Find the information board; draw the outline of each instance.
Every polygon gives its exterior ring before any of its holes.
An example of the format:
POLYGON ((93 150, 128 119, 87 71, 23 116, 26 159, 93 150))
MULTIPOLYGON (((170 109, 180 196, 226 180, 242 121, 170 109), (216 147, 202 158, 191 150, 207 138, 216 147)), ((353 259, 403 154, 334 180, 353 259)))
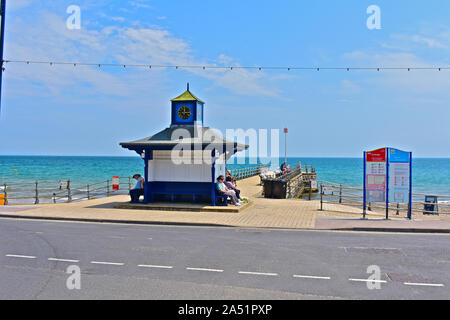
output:
POLYGON ((386 198, 387 177, 386 172, 386 163, 386 148, 376 150, 372 151, 366 153, 365 158, 365 191, 368 202, 385 202, 386 198))
POLYGON ((411 213, 412 179, 411 175, 412 169, 412 153, 403 151, 393 148, 382 148, 364 153, 364 189, 363 193, 364 201, 364 216, 367 203, 386 203, 386 219, 389 215, 389 203, 403 204, 408 203, 408 215, 411 219, 411 213))
POLYGON ((389 185, 390 189, 389 196, 389 201, 392 203, 409 203, 410 183, 410 153, 395 149, 391 148, 389 150, 389 185))

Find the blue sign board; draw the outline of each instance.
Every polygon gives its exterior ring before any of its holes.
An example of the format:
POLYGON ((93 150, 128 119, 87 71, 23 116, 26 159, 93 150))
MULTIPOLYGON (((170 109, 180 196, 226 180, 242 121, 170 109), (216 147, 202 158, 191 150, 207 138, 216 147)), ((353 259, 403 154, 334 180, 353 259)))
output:
POLYGON ((412 215, 411 211, 412 195, 412 153, 392 148, 383 148, 368 152, 364 152, 364 218, 366 211, 366 206, 367 202, 386 202, 386 219, 389 219, 389 203, 408 203, 408 216, 411 220, 412 215))
POLYGON ((392 164, 393 162, 398 163, 409 163, 410 161, 410 152, 407 152, 392 148, 389 148, 389 160, 392 164))

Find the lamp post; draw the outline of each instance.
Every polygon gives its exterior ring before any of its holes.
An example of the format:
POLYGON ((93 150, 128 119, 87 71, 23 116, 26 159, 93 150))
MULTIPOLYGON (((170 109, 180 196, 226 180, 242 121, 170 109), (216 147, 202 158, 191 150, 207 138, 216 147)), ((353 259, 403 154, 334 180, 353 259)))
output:
POLYGON ((1 104, 2 84, 2 79, 4 67, 4 59, 3 61, 4 53, 4 37, 5 31, 4 33, 5 25, 5 16, 6 0, 0 0, 1 1, 0 6, 0 16, 1 20, 0 25, 1 30, 0 31, 0 83, 0 112, 1 110, 1 104))
POLYGON ((284 162, 286 167, 287 165, 287 138, 288 128, 284 128, 285 140, 285 160, 284 162))

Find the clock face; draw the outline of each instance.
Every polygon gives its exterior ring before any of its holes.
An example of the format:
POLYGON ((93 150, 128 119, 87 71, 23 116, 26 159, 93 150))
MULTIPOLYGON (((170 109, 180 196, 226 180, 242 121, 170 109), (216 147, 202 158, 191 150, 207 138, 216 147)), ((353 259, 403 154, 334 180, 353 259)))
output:
POLYGON ((187 106, 181 106, 178 110, 177 114, 180 119, 185 120, 189 119, 190 118, 192 113, 191 109, 187 106))

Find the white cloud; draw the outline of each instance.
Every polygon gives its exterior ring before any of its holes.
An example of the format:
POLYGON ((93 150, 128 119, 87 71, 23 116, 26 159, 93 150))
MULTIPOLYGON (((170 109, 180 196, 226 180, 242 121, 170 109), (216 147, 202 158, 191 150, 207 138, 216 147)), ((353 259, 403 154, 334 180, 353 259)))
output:
MULTIPOLYGON (((410 95, 436 93, 447 94, 450 90, 450 70, 444 70, 440 71, 434 70, 383 70, 372 75, 368 73, 366 81, 369 85, 387 87, 391 90, 401 91, 410 95)), ((354 66, 377 67, 397 67, 406 68, 410 67, 427 68, 435 68, 445 66, 440 62, 436 62, 428 61, 412 53, 396 52, 380 52, 376 53, 361 51, 355 51, 344 55, 344 59, 350 61, 354 66)))
MULTIPOLYGON (((209 65, 194 56, 190 44, 180 38, 175 37, 168 31, 158 27, 128 27, 108 26, 98 30, 91 30, 84 27, 80 30, 68 30, 65 26, 65 21, 59 16, 45 12, 33 25, 19 19, 15 20, 11 28, 13 42, 8 45, 7 58, 11 60, 33 60, 83 62, 98 62, 102 63, 115 62, 126 64, 182 65, 209 65)), ((81 90, 96 91, 106 94, 122 96, 130 94, 138 94, 137 88, 142 88, 139 79, 134 77, 138 74, 151 73, 150 77, 155 79, 154 86, 158 83, 157 79, 164 79, 164 69, 144 70, 132 69, 119 75, 120 70, 94 67, 76 67, 75 74, 73 67, 45 66, 40 65, 41 72, 36 72, 37 68, 28 66, 15 66, 14 78, 38 83, 55 93, 63 90, 69 86, 77 87, 81 90)), ((263 84, 272 79, 266 73, 259 71, 236 69, 232 71, 220 69, 185 69, 191 73, 210 80, 214 85, 228 89, 235 94, 250 95, 276 96, 279 92, 271 85, 269 89, 263 84)), ((217 58, 215 66, 226 62, 239 66, 232 58, 222 55, 217 58)))
POLYGON ((131 6, 139 8, 150 8, 152 7, 148 4, 146 3, 149 1, 143 0, 137 0, 135 1, 130 1, 128 2, 131 6))
POLYGON ((26 7, 30 5, 31 4, 31 0, 15 0, 11 1, 7 1, 6 5, 7 5, 6 9, 7 11, 12 10, 18 10, 26 7))
POLYGON ((341 83, 341 92, 342 94, 351 95, 359 93, 361 90, 360 86, 353 81, 349 80, 342 80, 341 83))
POLYGON ((389 49, 399 50, 404 51, 414 51, 420 49, 446 49, 450 48, 450 34, 448 31, 436 32, 438 33, 428 34, 423 33, 415 34, 394 34, 390 35, 389 40, 383 43, 382 47, 389 49))

